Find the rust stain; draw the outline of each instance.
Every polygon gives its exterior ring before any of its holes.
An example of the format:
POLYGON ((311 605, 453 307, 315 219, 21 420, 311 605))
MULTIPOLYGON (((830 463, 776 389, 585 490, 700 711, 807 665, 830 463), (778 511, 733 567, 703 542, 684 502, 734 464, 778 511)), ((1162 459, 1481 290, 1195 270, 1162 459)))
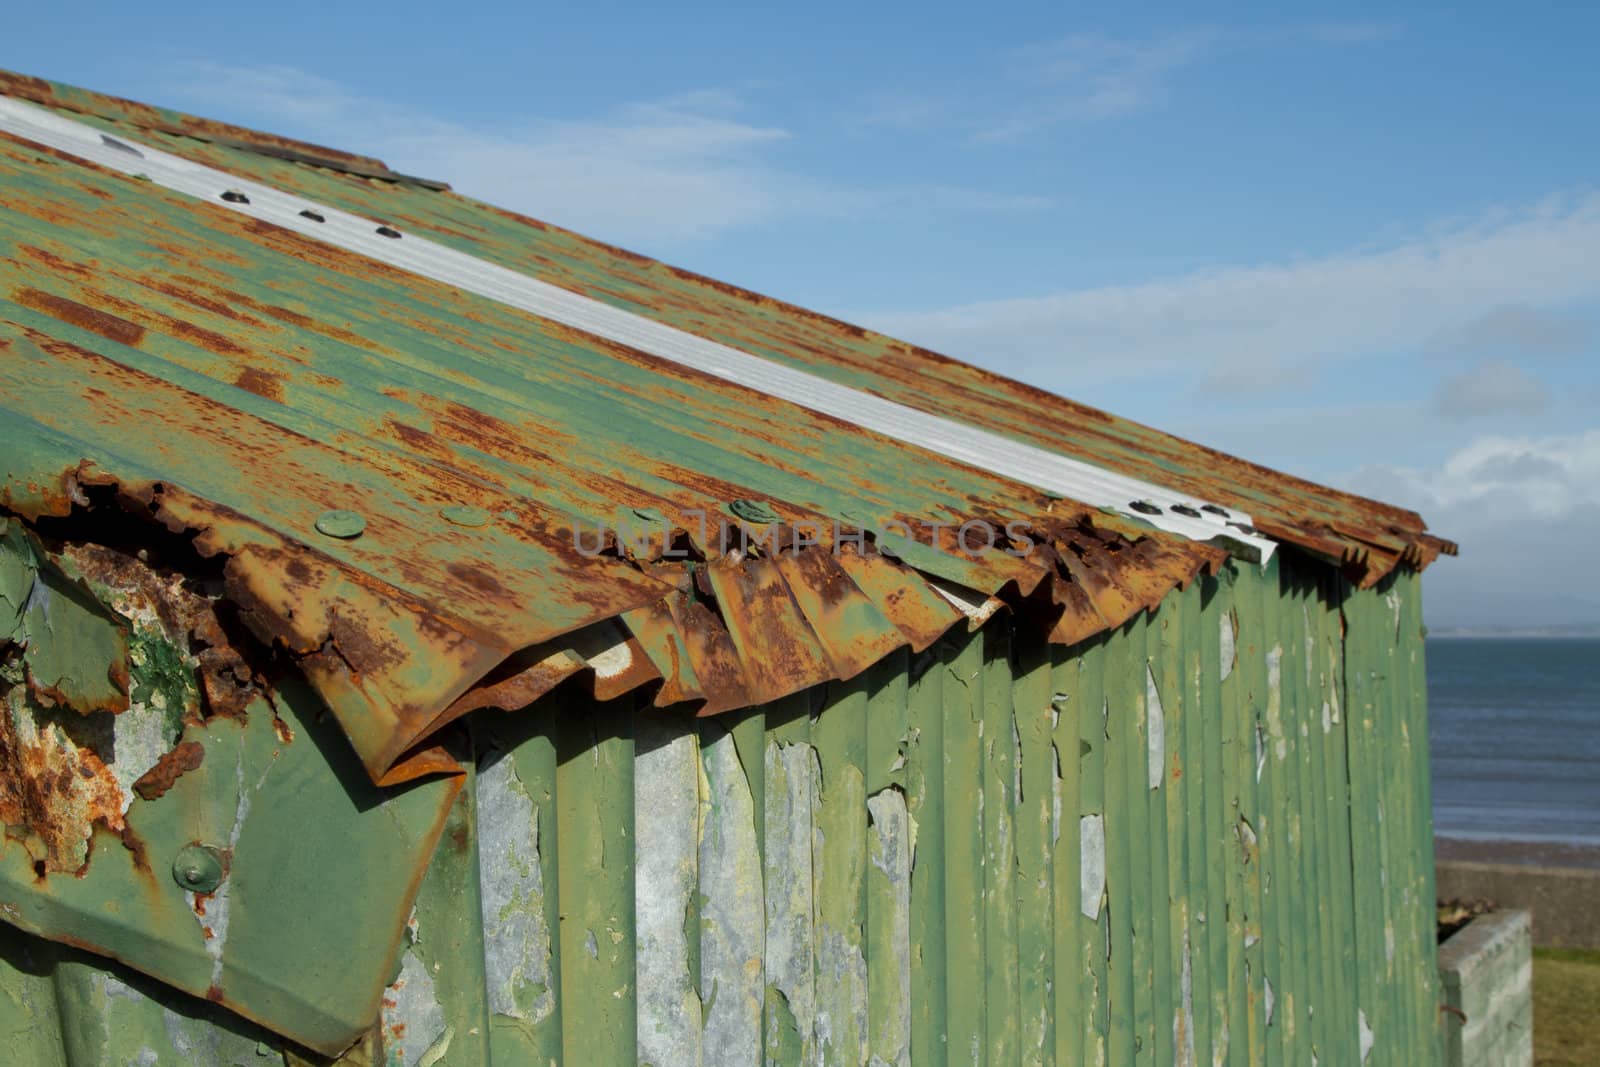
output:
POLYGON ((64 322, 87 330, 120 344, 136 347, 143 339, 146 331, 142 326, 108 313, 66 298, 31 288, 20 288, 12 292, 12 298, 18 303, 64 322))
MULTIPOLYGON (((16 359, 1 328, 0 395, 52 398, 31 415, 87 443, 132 425, 168 426, 137 469, 172 471, 165 493, 129 482, 122 491, 223 566, 226 593, 252 634, 289 652, 323 693, 376 780, 454 766, 429 735, 468 707, 521 706, 588 665, 584 633, 604 620, 627 619, 628 668, 593 682, 609 696, 660 680, 656 703, 696 702, 708 714, 851 674, 902 643, 922 650, 965 617, 930 584, 934 576, 1042 617, 1054 640, 1072 643, 1122 623, 1227 559, 1223 550, 1180 540, 891 441, 618 344, 502 307, 275 226, 171 195, 71 160, 0 137, 0 178, 27 176, 0 188, 0 221, 19 229, 24 272, 14 302, 148 354, 138 369, 19 326, 44 359, 16 359), (871 502, 873 517, 946 521, 926 572, 862 545, 744 551, 675 517, 696 509, 725 517, 730 500, 770 499, 781 513, 780 541, 812 522, 829 529, 847 498, 871 502), (608 535, 593 555, 575 549, 573 518, 607 516, 617 505, 673 514, 674 533, 639 552, 608 535), (1035 546, 1027 558, 968 550, 955 531, 965 518, 1021 520, 1035 546), (70 237, 143 249, 157 269, 75 261, 70 237), (369 525, 360 540, 332 545, 314 532, 314 516, 330 506, 362 511, 369 525), (440 525, 439 506, 487 506, 498 519, 474 530, 440 525), (235 386, 280 405, 262 418, 240 411, 235 386), (419 662, 431 668, 426 693, 415 684, 419 662), (132 225, 144 205, 161 224, 132 225), (270 469, 270 488, 242 474, 270 469)), ((289 193, 337 197, 337 206, 438 237, 561 286, 893 400, 1250 512, 1260 532, 1328 559, 1359 585, 1455 551, 1411 512, 1315 486, 814 312, 447 193, 424 192, 296 166, 277 174, 289 193)), ((359 168, 379 162, 13 75, 0 75, 0 91, 184 137, 163 145, 178 154, 254 173, 231 141, 284 149, 359 168)), ((184 620, 202 664, 208 713, 239 713, 257 679, 215 617, 184 620)), ((62 467, 28 472, 31 509, 69 511, 73 481, 62 467)))
POLYGON ((235 379, 235 383, 238 387, 263 398, 279 403, 284 403, 284 393, 283 380, 278 376, 254 367, 248 367, 241 370, 235 379))
POLYGON ((171 750, 163 754, 153 767, 133 783, 133 789, 143 800, 152 801, 164 795, 172 786, 178 777, 199 767, 204 761, 205 747, 197 741, 187 741, 180 743, 171 750))
MULTIPOLYGON (((123 829, 122 807, 123 795, 110 769, 90 747, 78 745, 65 731, 65 724, 45 718, 37 723, 31 713, 0 706, 0 820, 9 836, 19 835, 41 877, 51 873, 78 873, 87 863, 95 824, 99 823, 116 832, 123 829)), ((8 703, 17 699, 14 690, 5 697, 8 703)))

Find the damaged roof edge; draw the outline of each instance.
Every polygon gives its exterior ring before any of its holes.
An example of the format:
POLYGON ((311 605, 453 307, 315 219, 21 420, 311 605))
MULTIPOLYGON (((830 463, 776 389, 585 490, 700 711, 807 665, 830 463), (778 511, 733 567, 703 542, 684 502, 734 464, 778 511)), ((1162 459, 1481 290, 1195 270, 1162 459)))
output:
POLYGON ((529 644, 495 643, 396 592, 350 577, 314 547, 288 541, 171 483, 121 479, 85 461, 50 473, 9 470, 0 490, 0 505, 24 517, 70 516, 84 504, 86 487, 113 491, 129 521, 156 524, 192 540, 201 555, 224 558, 225 592, 259 640, 292 653, 308 681, 330 707, 374 782, 383 786, 459 769, 455 759, 432 739, 442 727, 476 708, 520 709, 569 678, 583 674, 604 700, 656 683, 655 704, 697 703, 705 715, 740 709, 857 674, 903 645, 922 650, 957 623, 975 628, 1007 605, 1049 605, 1042 617, 1052 640, 1070 645, 1157 607, 1169 592, 1223 565, 1225 551, 1159 534, 1130 537, 1086 523, 1053 526, 1043 519, 1029 530, 1039 543, 1026 562, 1036 575, 1025 593, 1003 589, 973 590, 919 571, 884 553, 864 534, 861 547, 813 545, 769 556, 748 555, 705 567, 712 596, 679 590, 641 595, 636 605, 529 644))
MULTIPOLYGON (((656 704, 696 703, 705 714, 743 708, 859 672, 900 646, 924 647, 964 618, 974 627, 1004 606, 1022 607, 1064 645, 1116 627, 1232 555, 1265 559, 1279 539, 1319 555, 1365 586, 1397 566, 1422 567, 1455 546, 1412 529, 1249 512, 1171 490, 1095 462, 993 432, 951 393, 953 418, 770 354, 771 345, 716 340, 711 317, 684 325, 657 317, 646 294, 550 282, 455 246, 427 225, 377 225, 378 210, 298 188, 311 170, 296 148, 244 157, 219 132, 172 135, 166 118, 75 91, 29 87, 32 98, 77 115, 111 111, 146 136, 0 97, 0 217, 22 256, 1 322, 0 421, 17 420, 3 500, 20 515, 70 512, 88 485, 113 490, 130 509, 226 559, 227 591, 260 639, 286 647, 331 708, 374 782, 390 783, 457 768, 433 739, 444 725, 479 707, 522 708, 566 679, 585 675, 602 698, 654 684, 656 704), (749 497, 779 501, 789 521, 852 519, 852 498, 898 513, 1022 521, 1039 550, 1024 558, 970 556, 963 542, 904 545, 873 535, 873 552, 820 544, 784 553, 701 551, 701 564, 666 566, 614 543, 592 558, 558 524, 602 501, 735 508, 749 497), (223 475, 272 464, 277 486, 211 473, 127 437, 125 427, 159 419, 174 439, 213 445, 223 475), (311 520, 321 508, 363 510, 365 536, 319 541, 311 520), (91 233, 104 256, 81 264, 57 231, 91 233), (657 428, 642 445, 610 429, 629 417, 657 428), (451 527, 447 512, 465 509, 483 517, 451 527)), ((348 166, 315 176, 325 193, 360 184, 348 166)), ((430 205, 472 202, 385 186, 383 198, 426 197, 430 205)), ((1167 468, 1156 441, 1145 472, 1167 468)))

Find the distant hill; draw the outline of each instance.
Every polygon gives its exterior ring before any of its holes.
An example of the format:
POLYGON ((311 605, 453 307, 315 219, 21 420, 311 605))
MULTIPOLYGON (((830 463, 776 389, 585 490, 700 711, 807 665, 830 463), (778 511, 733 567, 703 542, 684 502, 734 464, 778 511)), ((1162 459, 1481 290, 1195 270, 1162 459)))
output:
POLYGON ((1600 639, 1600 623, 1578 623, 1574 624, 1553 624, 1545 626, 1519 626, 1497 627, 1467 626, 1433 626, 1428 628, 1427 636, 1431 638, 1447 639, 1460 638, 1577 638, 1600 639))

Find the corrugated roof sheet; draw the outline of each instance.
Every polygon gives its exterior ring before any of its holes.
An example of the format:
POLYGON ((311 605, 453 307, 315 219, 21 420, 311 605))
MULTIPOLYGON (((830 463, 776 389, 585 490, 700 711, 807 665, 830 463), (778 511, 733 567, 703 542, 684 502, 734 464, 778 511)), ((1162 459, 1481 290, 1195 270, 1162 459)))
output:
MULTIPOLYGON (((25 516, 67 513, 97 487, 227 559, 228 587, 256 631, 294 650, 377 781, 395 781, 455 765, 426 739, 443 723, 477 706, 520 707, 568 675, 591 670, 602 696, 658 680, 657 703, 699 700, 707 713, 748 705, 858 671, 901 643, 923 648, 946 628, 1010 600, 1068 643, 1120 623, 1224 557, 1221 549, 1176 538, 685 367, 0 133, 0 431, 10 443, 0 501, 25 516), (575 533, 630 515, 740 519, 737 501, 765 503, 785 526, 815 522, 823 545, 797 552, 733 553, 686 520, 676 542, 692 561, 610 540, 600 553, 581 551, 575 533), (1038 547, 1026 556, 963 552, 948 528, 937 547, 887 535, 888 521, 1023 523, 1038 547), (834 525, 871 528, 894 555, 832 548, 834 525), (348 540, 319 533, 318 517, 335 508, 360 513, 366 531, 348 540)), ((0 93, 53 108, 106 131, 412 233, 621 309, 817 376, 1251 514, 1259 532, 1338 562, 1362 586, 1451 550, 1415 514, 1280 475, 906 344, 613 248, 391 172, 379 162, 15 75, 0 74, 0 93)))

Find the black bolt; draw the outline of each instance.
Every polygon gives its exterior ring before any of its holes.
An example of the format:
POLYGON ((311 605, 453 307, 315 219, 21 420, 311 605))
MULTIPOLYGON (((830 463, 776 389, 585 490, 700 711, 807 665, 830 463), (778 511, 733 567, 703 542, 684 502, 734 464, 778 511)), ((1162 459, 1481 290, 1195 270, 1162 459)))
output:
POLYGON ((244 194, 235 190, 229 190, 220 194, 220 198, 226 202, 242 204, 246 204, 250 203, 249 198, 244 194))
POLYGON ((1193 518, 1201 518, 1201 512, 1193 507, 1184 504, 1172 505, 1170 510, 1177 514, 1193 518))
POLYGON ((1207 504, 1202 506, 1201 510, 1205 512, 1225 518, 1230 517, 1230 513, 1225 509, 1213 504, 1207 504))
POLYGON ((1156 505, 1147 501, 1138 500, 1130 502, 1129 506, 1132 510, 1141 514, 1150 515, 1158 515, 1163 513, 1163 509, 1156 505))
POLYGON ((306 209, 299 212, 300 216, 314 222, 321 223, 326 221, 325 217, 321 214, 311 209, 306 209))
POLYGON ((387 226, 379 226, 376 231, 379 235, 393 239, 399 239, 402 235, 399 231, 387 226))

